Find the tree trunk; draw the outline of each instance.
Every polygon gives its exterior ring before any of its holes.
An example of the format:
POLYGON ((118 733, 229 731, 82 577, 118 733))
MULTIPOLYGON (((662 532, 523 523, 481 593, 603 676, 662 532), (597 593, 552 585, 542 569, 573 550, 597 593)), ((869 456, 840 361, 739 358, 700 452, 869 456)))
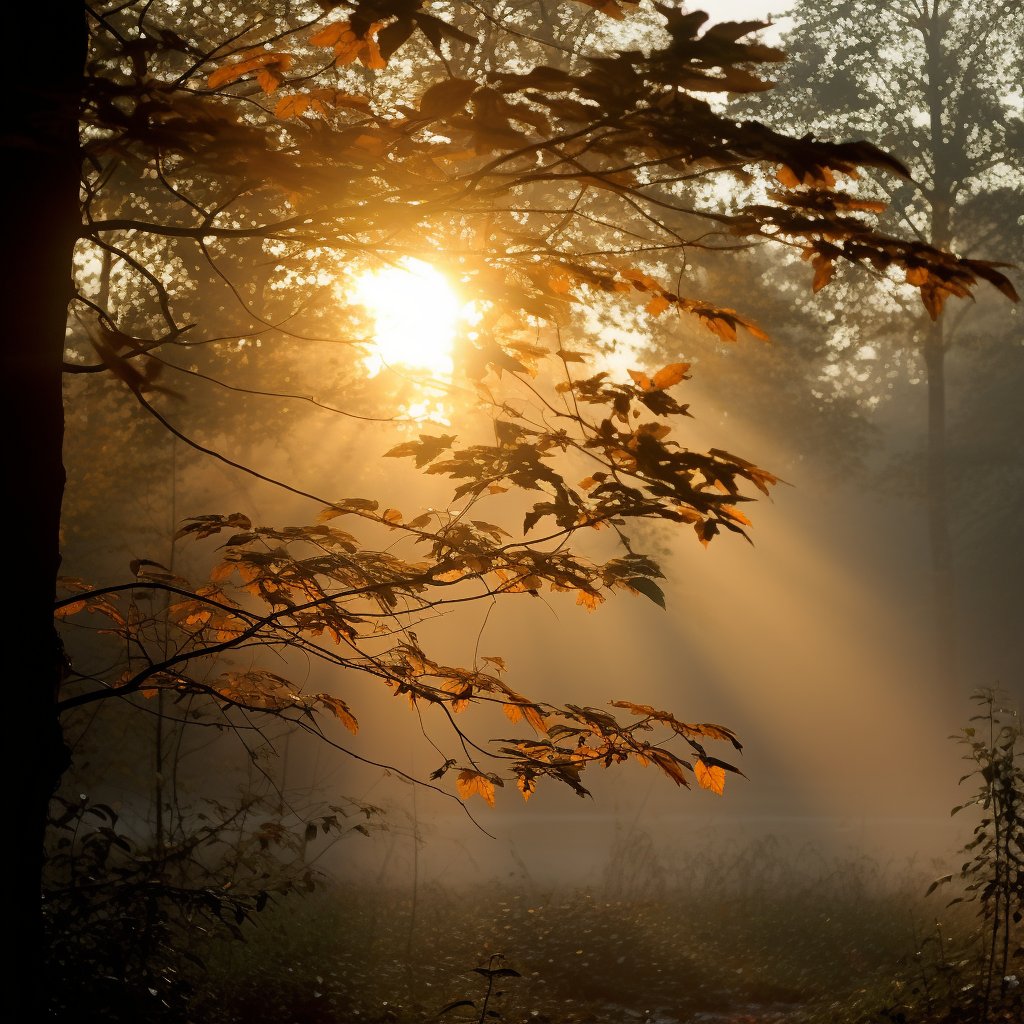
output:
POLYGON ((79 155, 78 120, 87 38, 84 10, 75 0, 61 0, 47 8, 44 33, 39 7, 18 3, 5 12, 9 35, 25 48, 24 65, 8 78, 10 93, 0 147, 8 184, 6 260, 2 278, 4 322, 0 342, 3 353, 3 409, 9 520, 8 544, 18 549, 25 574, 10 578, 4 589, 10 648, 7 660, 21 662, 23 675, 8 680, 14 726, 21 735, 22 757, 15 788, 15 814, 8 819, 14 852, 7 920, 14 956, 10 1000, 24 1008, 11 1018, 29 1022, 44 1019, 43 935, 40 893, 44 835, 49 802, 68 761, 55 708, 65 660, 54 626, 53 604, 60 561, 60 516, 64 488, 62 366, 73 248, 79 225, 79 155))
POLYGON ((927 376, 928 414, 927 452, 927 500, 929 535, 930 563, 933 580, 932 593, 936 634, 936 671, 938 678, 952 690, 957 684, 957 655, 955 601, 947 496, 945 350, 943 323, 941 319, 925 327, 924 344, 924 358, 927 376))
MULTIPOLYGON (((957 656, 955 599, 947 488, 945 360, 948 340, 941 315, 937 321, 929 321, 924 331, 923 352, 927 376, 928 410, 927 454, 927 499, 936 663, 934 668, 936 679, 948 693, 957 695, 957 656)), ((948 129, 942 123, 947 96, 946 57, 943 45, 949 22, 947 13, 937 2, 925 10, 920 24, 925 50, 925 94, 928 106, 933 177, 928 193, 930 210, 929 243, 946 249, 952 242, 951 214, 954 205, 955 185, 951 170, 953 163, 948 129)))

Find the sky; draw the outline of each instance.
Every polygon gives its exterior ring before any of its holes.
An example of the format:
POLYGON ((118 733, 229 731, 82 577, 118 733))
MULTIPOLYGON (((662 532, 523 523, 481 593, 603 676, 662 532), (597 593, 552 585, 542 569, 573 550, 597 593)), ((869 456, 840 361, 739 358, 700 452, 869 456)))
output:
POLYGON ((716 21, 764 20, 773 22, 773 30, 766 34, 772 42, 778 41, 781 32, 787 29, 786 19, 782 16, 792 5, 792 0, 691 0, 688 8, 704 10, 716 21))

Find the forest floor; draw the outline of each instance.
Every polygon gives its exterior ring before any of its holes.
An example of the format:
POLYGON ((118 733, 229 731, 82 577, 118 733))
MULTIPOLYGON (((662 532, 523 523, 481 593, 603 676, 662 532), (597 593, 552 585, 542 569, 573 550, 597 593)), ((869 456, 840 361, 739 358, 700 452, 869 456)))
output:
POLYGON ((956 958, 965 945, 973 917, 960 913, 940 926, 946 900, 925 899, 926 880, 919 871, 892 872, 864 857, 847 862, 805 861, 770 843, 736 853, 736 859, 676 878, 650 862, 609 874, 609 885, 588 889, 541 889, 523 879, 464 889, 431 886, 414 893, 338 884, 304 897, 291 897, 260 915, 247 941, 223 947, 209 965, 217 1005, 202 1006, 196 1019, 237 1024, 293 1024, 505 1021, 509 1024, 845 1024, 899 1020, 885 1011, 908 995, 938 1004, 965 983, 956 958))

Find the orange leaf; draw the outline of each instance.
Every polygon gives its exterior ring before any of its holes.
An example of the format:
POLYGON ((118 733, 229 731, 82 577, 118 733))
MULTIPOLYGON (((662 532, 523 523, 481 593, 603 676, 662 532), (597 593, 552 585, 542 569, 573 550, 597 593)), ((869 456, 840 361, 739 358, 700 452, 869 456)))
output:
POLYGON ((312 99, 310 95, 305 93, 294 93, 282 97, 278 102, 275 108, 275 116, 282 119, 301 116, 310 106, 312 99))
POLYGON ((726 516, 734 521, 748 526, 752 525, 751 520, 733 506, 722 506, 722 510, 726 516))
POLYGON ((834 264, 832 260, 818 255, 813 262, 815 272, 812 285, 812 291, 816 293, 828 284, 832 277, 834 272, 834 264))
POLYGON ((458 793, 461 799, 465 801, 475 794, 480 795, 490 807, 495 807, 495 789, 494 782, 486 776, 473 770, 466 769, 459 773, 456 783, 458 793))
POLYGON ((54 613, 56 617, 61 618, 69 617, 81 611, 86 605, 85 599, 72 602, 57 609, 54 613))
POLYGON ((275 68, 263 68, 257 75, 257 82, 265 94, 270 94, 277 90, 283 81, 283 77, 275 68))
POLYGON ((543 715, 536 706, 521 700, 503 704, 503 711, 512 723, 516 723, 523 717, 533 727, 536 732, 542 735, 547 735, 546 722, 543 715))
POLYGON ((781 165, 776 173, 776 177, 779 182, 785 186, 791 188, 797 188, 800 184, 800 180, 792 170, 787 165, 781 165))
POLYGON ((631 369, 627 371, 632 380, 637 384, 645 391, 651 390, 652 383, 647 374, 642 371, 631 369))
POLYGON ((720 796, 723 794, 725 782, 725 770, 717 765, 708 765, 698 758, 694 763, 694 774, 700 786, 720 796))
POLYGON ((310 37, 309 42, 313 45, 326 47, 335 45, 343 36, 350 35, 354 38, 354 34, 348 21, 341 21, 324 27, 310 37))
MULTIPOLYGON (((288 70, 294 61, 291 55, 278 52, 258 51, 253 54, 250 50, 250 55, 237 62, 212 73, 208 78, 208 88, 215 89, 235 81, 254 71, 260 72, 278 68, 282 71, 288 70)), ((272 92, 277 86, 268 89, 261 79, 260 83, 266 92, 272 92)), ((280 85, 280 74, 276 70, 269 72, 277 78, 280 85)))
POLYGON ((657 316, 664 311, 669 308, 670 304, 668 300, 660 294, 656 294, 650 300, 645 307, 647 312, 652 316, 657 316))
POLYGON ((686 374, 691 365, 687 363, 673 363, 658 371, 653 377, 652 384, 655 389, 665 389, 678 383, 686 378, 686 374))
POLYGON ((517 777, 517 787, 522 794, 525 802, 527 801, 536 788, 535 783, 531 777, 524 774, 517 777))

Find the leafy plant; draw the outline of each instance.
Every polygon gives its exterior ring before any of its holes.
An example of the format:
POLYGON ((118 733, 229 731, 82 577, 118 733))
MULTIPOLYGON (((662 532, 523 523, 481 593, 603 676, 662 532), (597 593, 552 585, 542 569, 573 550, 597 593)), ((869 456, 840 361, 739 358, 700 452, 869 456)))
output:
POLYGON ((487 967, 480 966, 472 969, 475 973, 481 975, 485 980, 485 991, 478 1007, 475 1000, 462 999, 449 1003, 437 1013, 439 1019, 457 1009, 466 1008, 479 1011, 479 1015, 476 1019, 478 1024, 484 1024, 489 1020, 502 1020, 502 1013, 491 1006, 492 1000, 500 999, 505 993, 495 987, 505 978, 522 978, 519 972, 509 967, 503 966, 504 958, 501 953, 494 953, 488 958, 487 967))
POLYGON ((984 1021, 1011 999, 1021 1006, 1017 977, 1010 972, 1011 961, 1024 957, 1024 945, 1019 927, 1024 917, 1024 734, 1016 709, 995 689, 980 689, 971 698, 982 709, 953 738, 966 749, 962 757, 974 766, 960 779, 960 784, 973 780, 978 787, 966 802, 953 808, 952 815, 974 807, 982 814, 962 851, 969 856, 958 871, 936 879, 929 888, 929 893, 957 878, 964 884, 963 893, 951 899, 949 906, 964 902, 978 904, 980 955, 977 959, 978 984, 966 986, 963 990, 984 1021))

